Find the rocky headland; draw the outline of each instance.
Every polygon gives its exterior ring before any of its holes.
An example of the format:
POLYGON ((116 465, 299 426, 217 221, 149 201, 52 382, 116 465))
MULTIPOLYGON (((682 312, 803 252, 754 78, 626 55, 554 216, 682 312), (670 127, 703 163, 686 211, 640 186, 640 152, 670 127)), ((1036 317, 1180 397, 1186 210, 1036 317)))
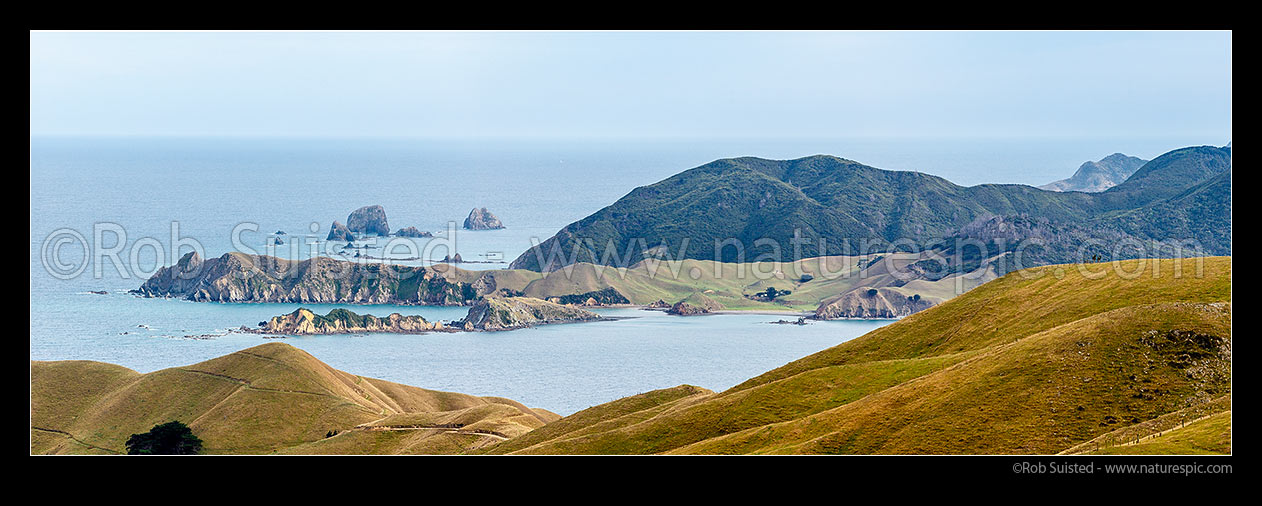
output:
POLYGON ((351 262, 324 257, 295 261, 268 256, 232 252, 219 257, 203 260, 195 253, 186 254, 174 266, 162 268, 132 294, 148 297, 176 297, 195 301, 236 302, 320 303, 430 305, 469 305, 496 288, 482 278, 462 277, 451 267, 444 271, 430 267, 351 262))
POLYGON ((724 309, 723 305, 703 294, 699 293, 695 293, 671 306, 666 312, 674 315, 687 316, 707 314, 724 309))
POLYGON ((815 318, 824 320, 850 318, 900 318, 934 306, 937 301, 915 294, 909 296, 892 288, 873 288, 861 287, 823 301, 816 311, 815 318))
POLYGON ((490 331, 509 330, 545 324, 591 321, 604 319, 600 315, 577 307, 558 304, 540 299, 528 297, 507 297, 487 296, 472 306, 465 319, 452 323, 452 327, 461 328, 468 331, 479 330, 490 331))

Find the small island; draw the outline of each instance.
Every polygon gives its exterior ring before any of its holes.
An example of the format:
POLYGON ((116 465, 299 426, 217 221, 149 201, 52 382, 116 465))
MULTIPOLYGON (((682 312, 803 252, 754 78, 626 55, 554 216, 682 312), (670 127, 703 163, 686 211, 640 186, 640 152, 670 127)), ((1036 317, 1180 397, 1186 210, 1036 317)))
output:
POLYGON ((495 331, 519 329, 538 325, 601 320, 605 318, 596 313, 579 308, 528 297, 510 297, 488 296, 474 304, 464 318, 448 325, 438 321, 431 322, 418 315, 404 315, 393 313, 385 317, 357 313, 341 308, 334 309, 325 315, 318 315, 306 308, 300 308, 290 313, 276 316, 259 324, 257 328, 242 327, 241 331, 251 333, 295 335, 312 335, 378 333, 416 334, 432 332, 495 331))
POLYGON ((339 334, 376 332, 399 333, 418 333, 448 330, 441 322, 429 322, 420 316, 405 316, 395 312, 382 319, 372 315, 362 315, 340 308, 331 310, 327 315, 318 315, 306 308, 300 308, 290 313, 273 317, 265 322, 260 322, 258 329, 245 329, 255 333, 272 333, 294 335, 339 334))
POLYGON ((482 208, 473 208, 463 224, 463 228, 470 230, 488 230, 503 229, 507 227, 493 214, 484 207, 482 208))

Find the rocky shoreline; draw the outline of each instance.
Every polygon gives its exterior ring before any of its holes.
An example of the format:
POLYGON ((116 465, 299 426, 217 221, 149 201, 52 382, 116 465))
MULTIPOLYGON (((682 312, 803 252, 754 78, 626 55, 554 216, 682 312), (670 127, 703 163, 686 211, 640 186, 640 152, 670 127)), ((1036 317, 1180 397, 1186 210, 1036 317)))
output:
POLYGON ((393 313, 383 318, 365 314, 361 315, 342 308, 334 309, 325 315, 318 315, 306 308, 300 308, 290 313, 276 316, 264 322, 260 322, 258 328, 241 327, 243 332, 256 333, 298 335, 315 335, 369 333, 373 332, 410 334, 415 333, 424 333, 448 330, 441 322, 429 322, 420 316, 405 316, 398 313, 393 313))
POLYGON ((295 335, 320 335, 376 333, 419 334, 440 332, 505 331, 541 325, 606 320, 610 318, 576 307, 561 305, 530 297, 491 297, 485 298, 472 306, 464 319, 446 324, 440 321, 431 322, 418 315, 404 315, 393 313, 385 317, 357 313, 341 308, 334 309, 325 315, 319 315, 306 308, 300 308, 290 313, 273 317, 253 328, 243 326, 238 330, 245 333, 295 335))

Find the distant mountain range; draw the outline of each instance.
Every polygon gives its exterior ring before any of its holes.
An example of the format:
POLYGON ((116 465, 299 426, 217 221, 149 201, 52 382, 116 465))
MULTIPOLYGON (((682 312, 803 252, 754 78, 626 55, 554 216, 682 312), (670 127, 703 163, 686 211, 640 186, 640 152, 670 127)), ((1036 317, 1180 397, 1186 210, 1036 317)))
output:
MULTIPOLYGON (((1111 257, 1171 255, 1161 247, 1192 240, 1182 255, 1231 254, 1231 148, 1204 146, 1174 150, 1144 164, 1120 184, 1098 193, 1044 191, 1028 185, 991 184, 963 187, 936 176, 916 172, 883 170, 833 156, 819 155, 793 160, 770 160, 749 157, 718 160, 634 190, 611 205, 562 229, 554 236, 518 257, 510 267, 548 272, 579 261, 613 266, 661 257, 750 262, 762 255, 779 253, 783 261, 827 255, 849 255, 918 248, 952 251, 956 239, 968 239, 994 246, 987 255, 1010 254, 1020 240, 1038 238, 1041 244, 1023 251, 1024 266, 1075 262, 1084 254, 1111 257), (1130 243, 1146 249, 1113 251, 1118 245, 1130 243), (733 239, 744 247, 715 247, 733 239)), ((961 253, 963 260, 940 275, 975 268, 980 260, 961 253)))
POLYGON ((1099 192, 1122 183, 1148 161, 1119 153, 1115 153, 1097 161, 1085 161, 1070 178, 1057 181, 1040 186, 1040 189, 1055 191, 1066 191, 1099 192))

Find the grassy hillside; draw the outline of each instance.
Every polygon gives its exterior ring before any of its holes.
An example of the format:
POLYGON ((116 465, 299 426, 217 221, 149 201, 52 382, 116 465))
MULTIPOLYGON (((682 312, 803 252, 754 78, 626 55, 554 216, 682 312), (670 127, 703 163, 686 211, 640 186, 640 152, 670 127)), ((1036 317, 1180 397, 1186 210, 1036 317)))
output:
MULTIPOLYGON (((698 293, 704 294, 729 310, 769 310, 814 311, 822 301, 852 290, 874 288, 889 288, 908 296, 918 295, 936 301, 948 299, 994 278, 992 265, 980 265, 978 271, 935 279, 900 280, 901 273, 909 273, 908 266, 927 258, 922 254, 899 253, 875 255, 815 257, 789 262, 720 262, 709 260, 645 261, 622 269, 588 263, 573 264, 565 269, 544 273, 522 270, 483 271, 485 276, 494 278, 494 286, 522 292, 529 297, 544 298, 584 293, 613 288, 633 304, 646 305, 658 300, 674 303, 698 293), (792 292, 773 301, 754 300, 751 296, 770 287, 792 292)), ((471 271, 459 271, 451 274, 461 279, 472 278, 471 271)))
POLYGON ((128 436, 175 419, 185 423, 204 441, 205 453, 271 453, 283 450, 304 453, 455 453, 530 431, 559 417, 546 411, 537 412, 506 399, 427 390, 338 371, 302 351, 283 343, 269 343, 196 364, 141 374, 119 366, 87 361, 31 362, 32 453, 121 453, 128 436))
POLYGON ((1111 264, 1051 266, 1011 273, 964 295, 843 344, 775 369, 721 393, 672 396, 660 391, 661 403, 627 398, 567 417, 535 432, 483 450, 498 453, 1058 453, 1128 427, 1139 427, 1172 413, 1216 413, 1230 393, 1231 275, 1230 257, 1172 260, 1134 260, 1111 264))
MULTIPOLYGON (((669 252, 671 258, 743 262, 777 251, 772 245, 755 242, 767 238, 778 244, 782 260, 896 250, 894 243, 907 240, 926 249, 944 238, 956 237, 972 223, 992 217, 1027 218, 1048 222, 1053 228, 1072 227, 1073 231, 1010 238, 1010 246, 1027 237, 1040 237, 1050 243, 1041 257, 1053 262, 1077 261, 1068 245, 1081 245, 1081 235, 1108 241, 1122 237, 1140 241, 1197 240, 1209 254, 1230 254, 1230 242, 1215 237, 1215 228, 1179 227, 1161 221, 1164 215, 1142 212, 1125 228, 1118 228, 1112 217, 1145 208, 1162 207, 1174 213, 1213 221, 1230 220, 1230 200, 1200 200, 1201 208, 1190 212, 1177 197, 1193 186, 1230 172, 1230 149, 1205 146, 1174 150, 1143 165, 1125 182, 1098 194, 1046 191, 1023 185, 995 184, 961 187, 941 178, 917 172, 882 170, 838 157, 819 155, 793 160, 768 160, 750 157, 718 160, 683 172, 655 184, 637 188, 609 206, 560 230, 556 235, 515 259, 510 267, 544 272, 578 262, 625 266, 669 252), (733 239, 745 247, 715 248, 733 239), (800 253, 793 252, 795 233, 808 242, 799 242, 800 253)), ((992 236, 965 236, 988 241, 992 236)), ((956 265, 954 272, 970 269, 956 265)))
POLYGON ((1208 434, 1199 430, 1193 430, 1183 433, 1198 435, 1192 442, 1207 450, 1214 448, 1223 451, 1195 451, 1186 453, 1230 453, 1230 422, 1231 400, 1230 395, 1225 395, 1209 402, 1189 406, 1137 424, 1125 426, 1065 450, 1060 454, 1141 454, 1140 448, 1154 448, 1145 444, 1196 425, 1209 418, 1219 418, 1226 412, 1226 438, 1219 438, 1217 434, 1213 434, 1208 437, 1200 437, 1208 434))

